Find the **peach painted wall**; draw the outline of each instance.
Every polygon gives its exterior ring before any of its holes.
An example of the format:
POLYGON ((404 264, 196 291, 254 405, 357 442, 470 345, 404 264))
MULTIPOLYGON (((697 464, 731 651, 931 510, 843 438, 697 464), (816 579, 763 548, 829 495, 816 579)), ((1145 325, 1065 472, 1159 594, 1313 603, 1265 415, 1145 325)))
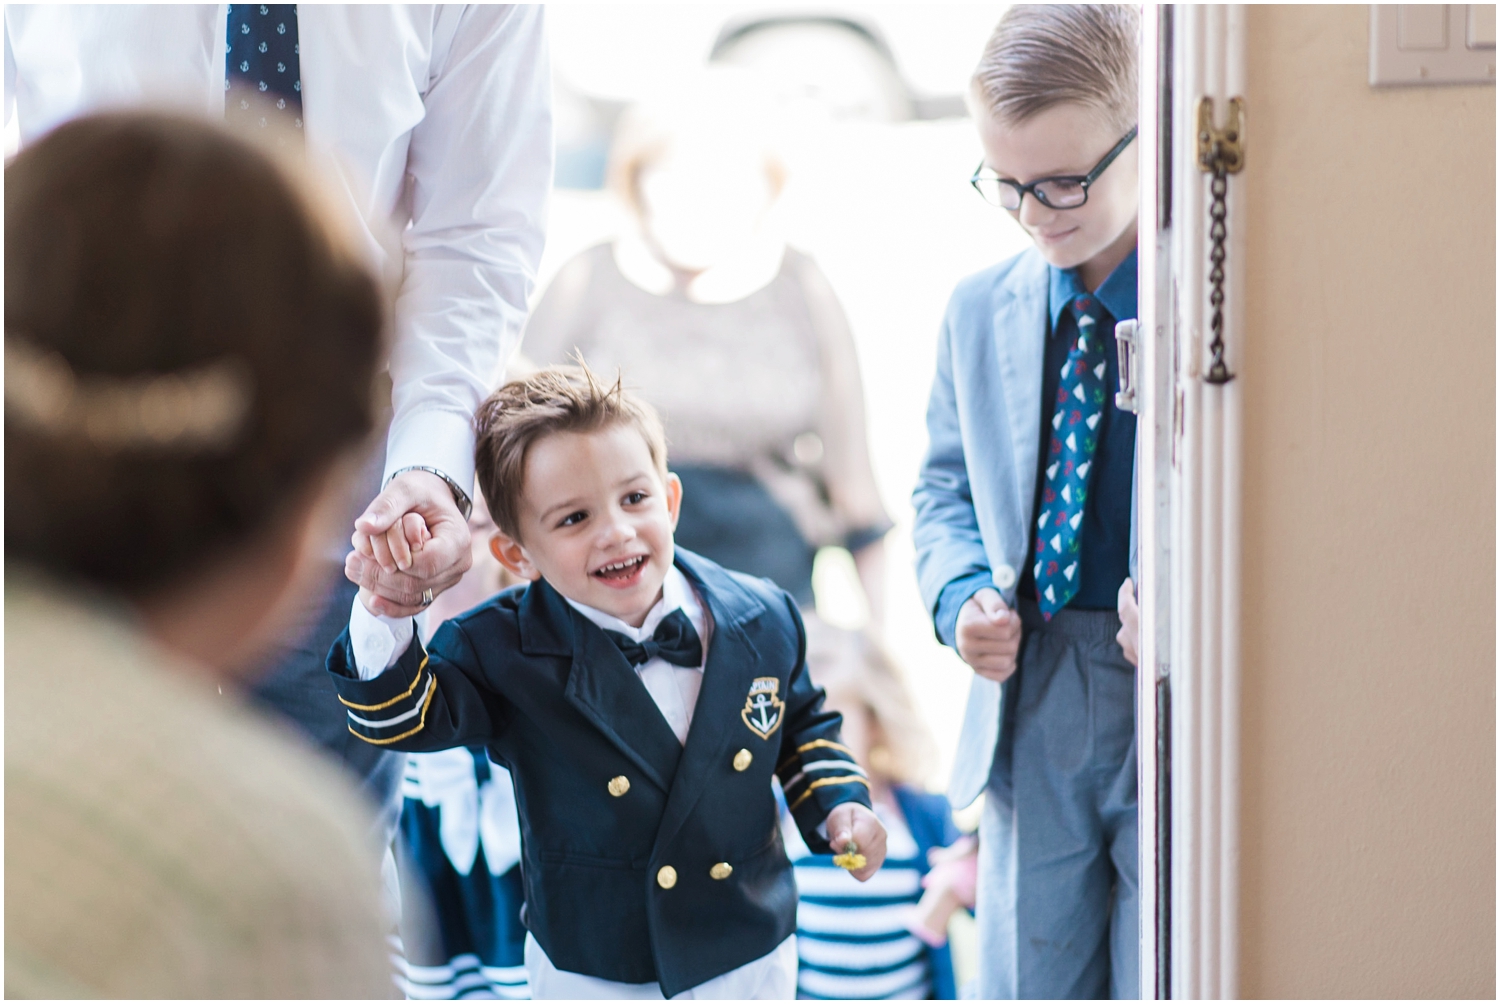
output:
POLYGON ((1486 86, 1374 89, 1367 85, 1369 7, 1359 6, 1251 6, 1248 11, 1246 330, 1242 366, 1245 422, 1241 993, 1268 997, 1493 997, 1495 993, 1495 143, 1495 88, 1486 86))

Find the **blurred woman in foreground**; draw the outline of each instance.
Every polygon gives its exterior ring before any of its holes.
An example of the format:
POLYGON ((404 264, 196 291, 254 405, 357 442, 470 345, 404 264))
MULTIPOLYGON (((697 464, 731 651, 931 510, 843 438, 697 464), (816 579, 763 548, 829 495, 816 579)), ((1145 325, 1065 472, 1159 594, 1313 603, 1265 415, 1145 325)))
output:
POLYGON ((368 812, 338 772, 244 708, 241 677, 303 596, 309 555, 344 525, 346 500, 336 488, 371 426, 372 385, 385 313, 381 294, 340 230, 321 217, 299 181, 253 149, 210 126, 165 117, 117 115, 72 121, 25 149, 5 171, 6 779, 6 996, 39 997, 392 997, 368 812))

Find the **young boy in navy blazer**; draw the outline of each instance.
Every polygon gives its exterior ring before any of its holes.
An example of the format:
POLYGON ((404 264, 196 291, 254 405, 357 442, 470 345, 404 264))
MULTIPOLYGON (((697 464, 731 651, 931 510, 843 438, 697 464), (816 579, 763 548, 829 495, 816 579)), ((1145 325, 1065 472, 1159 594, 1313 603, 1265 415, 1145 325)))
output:
POLYGON ((975 673, 949 795, 958 807, 987 792, 981 823, 977 919, 981 938, 979 998, 1136 998, 1138 991, 1137 805, 1133 667, 1115 639, 1122 626, 1114 610, 1129 572, 1135 417, 1113 406, 1118 379, 1114 324, 1136 314, 1137 171, 1136 148, 1138 14, 1129 5, 1015 5, 1001 18, 973 79, 972 97, 984 158, 972 181, 986 200, 1012 214, 1036 247, 960 283, 947 308, 928 416, 930 447, 914 497, 919 580, 940 639, 954 647, 975 673))
MULTIPOLYGON (((778 828, 771 778, 777 776, 804 838, 817 853, 857 848, 855 877, 866 880, 884 860, 885 832, 870 809, 864 773, 840 739, 840 715, 827 711, 806 670, 804 628, 793 600, 780 589, 672 547, 682 485, 668 470, 661 424, 651 409, 615 385, 606 389, 585 369, 557 367, 503 386, 478 412, 477 477, 499 529, 490 543, 499 561, 531 584, 505 592, 441 627, 424 653, 409 621, 375 617, 356 599, 349 629, 330 653, 329 665, 354 734, 373 744, 413 752, 481 744, 513 773, 522 832, 527 964, 534 996, 556 998, 673 997, 771 999, 795 996, 797 892, 778 828)), ((422 539, 419 526, 385 542, 399 558, 422 539)))

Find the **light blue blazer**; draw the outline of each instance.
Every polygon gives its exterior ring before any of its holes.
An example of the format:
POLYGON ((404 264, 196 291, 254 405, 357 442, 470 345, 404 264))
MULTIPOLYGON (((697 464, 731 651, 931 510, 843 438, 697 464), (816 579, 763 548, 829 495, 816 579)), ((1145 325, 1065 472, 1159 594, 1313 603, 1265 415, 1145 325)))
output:
MULTIPOLYGON (((1030 542, 1040 437, 1042 377, 1048 321, 1049 275, 1047 263, 1034 248, 961 281, 950 298, 940 336, 936 369, 927 415, 930 446, 912 499, 916 512, 914 536, 920 592, 930 612, 936 612, 940 591, 955 579, 987 570, 1006 603, 1014 606, 1016 588, 1030 542)), ((1002 684, 974 675, 948 793, 954 807, 967 807, 986 788, 1000 730, 1002 702, 1018 681, 1015 675, 1002 684)))

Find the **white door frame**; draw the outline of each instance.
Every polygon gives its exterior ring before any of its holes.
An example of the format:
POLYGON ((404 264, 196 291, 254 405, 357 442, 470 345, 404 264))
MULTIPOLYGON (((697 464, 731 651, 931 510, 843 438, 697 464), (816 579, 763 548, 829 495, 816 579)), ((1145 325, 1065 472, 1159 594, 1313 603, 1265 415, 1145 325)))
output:
MULTIPOLYGON (((1197 167, 1197 117, 1200 98, 1211 98, 1220 125, 1230 98, 1245 92, 1244 11, 1241 5, 1148 5, 1143 18, 1141 148, 1143 168, 1140 239, 1140 473, 1138 487, 1143 669, 1139 675, 1140 741, 1142 995, 1179 998, 1237 997, 1240 468, 1240 381, 1212 385, 1204 380, 1209 356, 1209 176, 1197 167)), ((1248 170, 1228 177, 1224 298, 1225 361, 1236 375, 1242 358, 1243 190, 1248 170)))

